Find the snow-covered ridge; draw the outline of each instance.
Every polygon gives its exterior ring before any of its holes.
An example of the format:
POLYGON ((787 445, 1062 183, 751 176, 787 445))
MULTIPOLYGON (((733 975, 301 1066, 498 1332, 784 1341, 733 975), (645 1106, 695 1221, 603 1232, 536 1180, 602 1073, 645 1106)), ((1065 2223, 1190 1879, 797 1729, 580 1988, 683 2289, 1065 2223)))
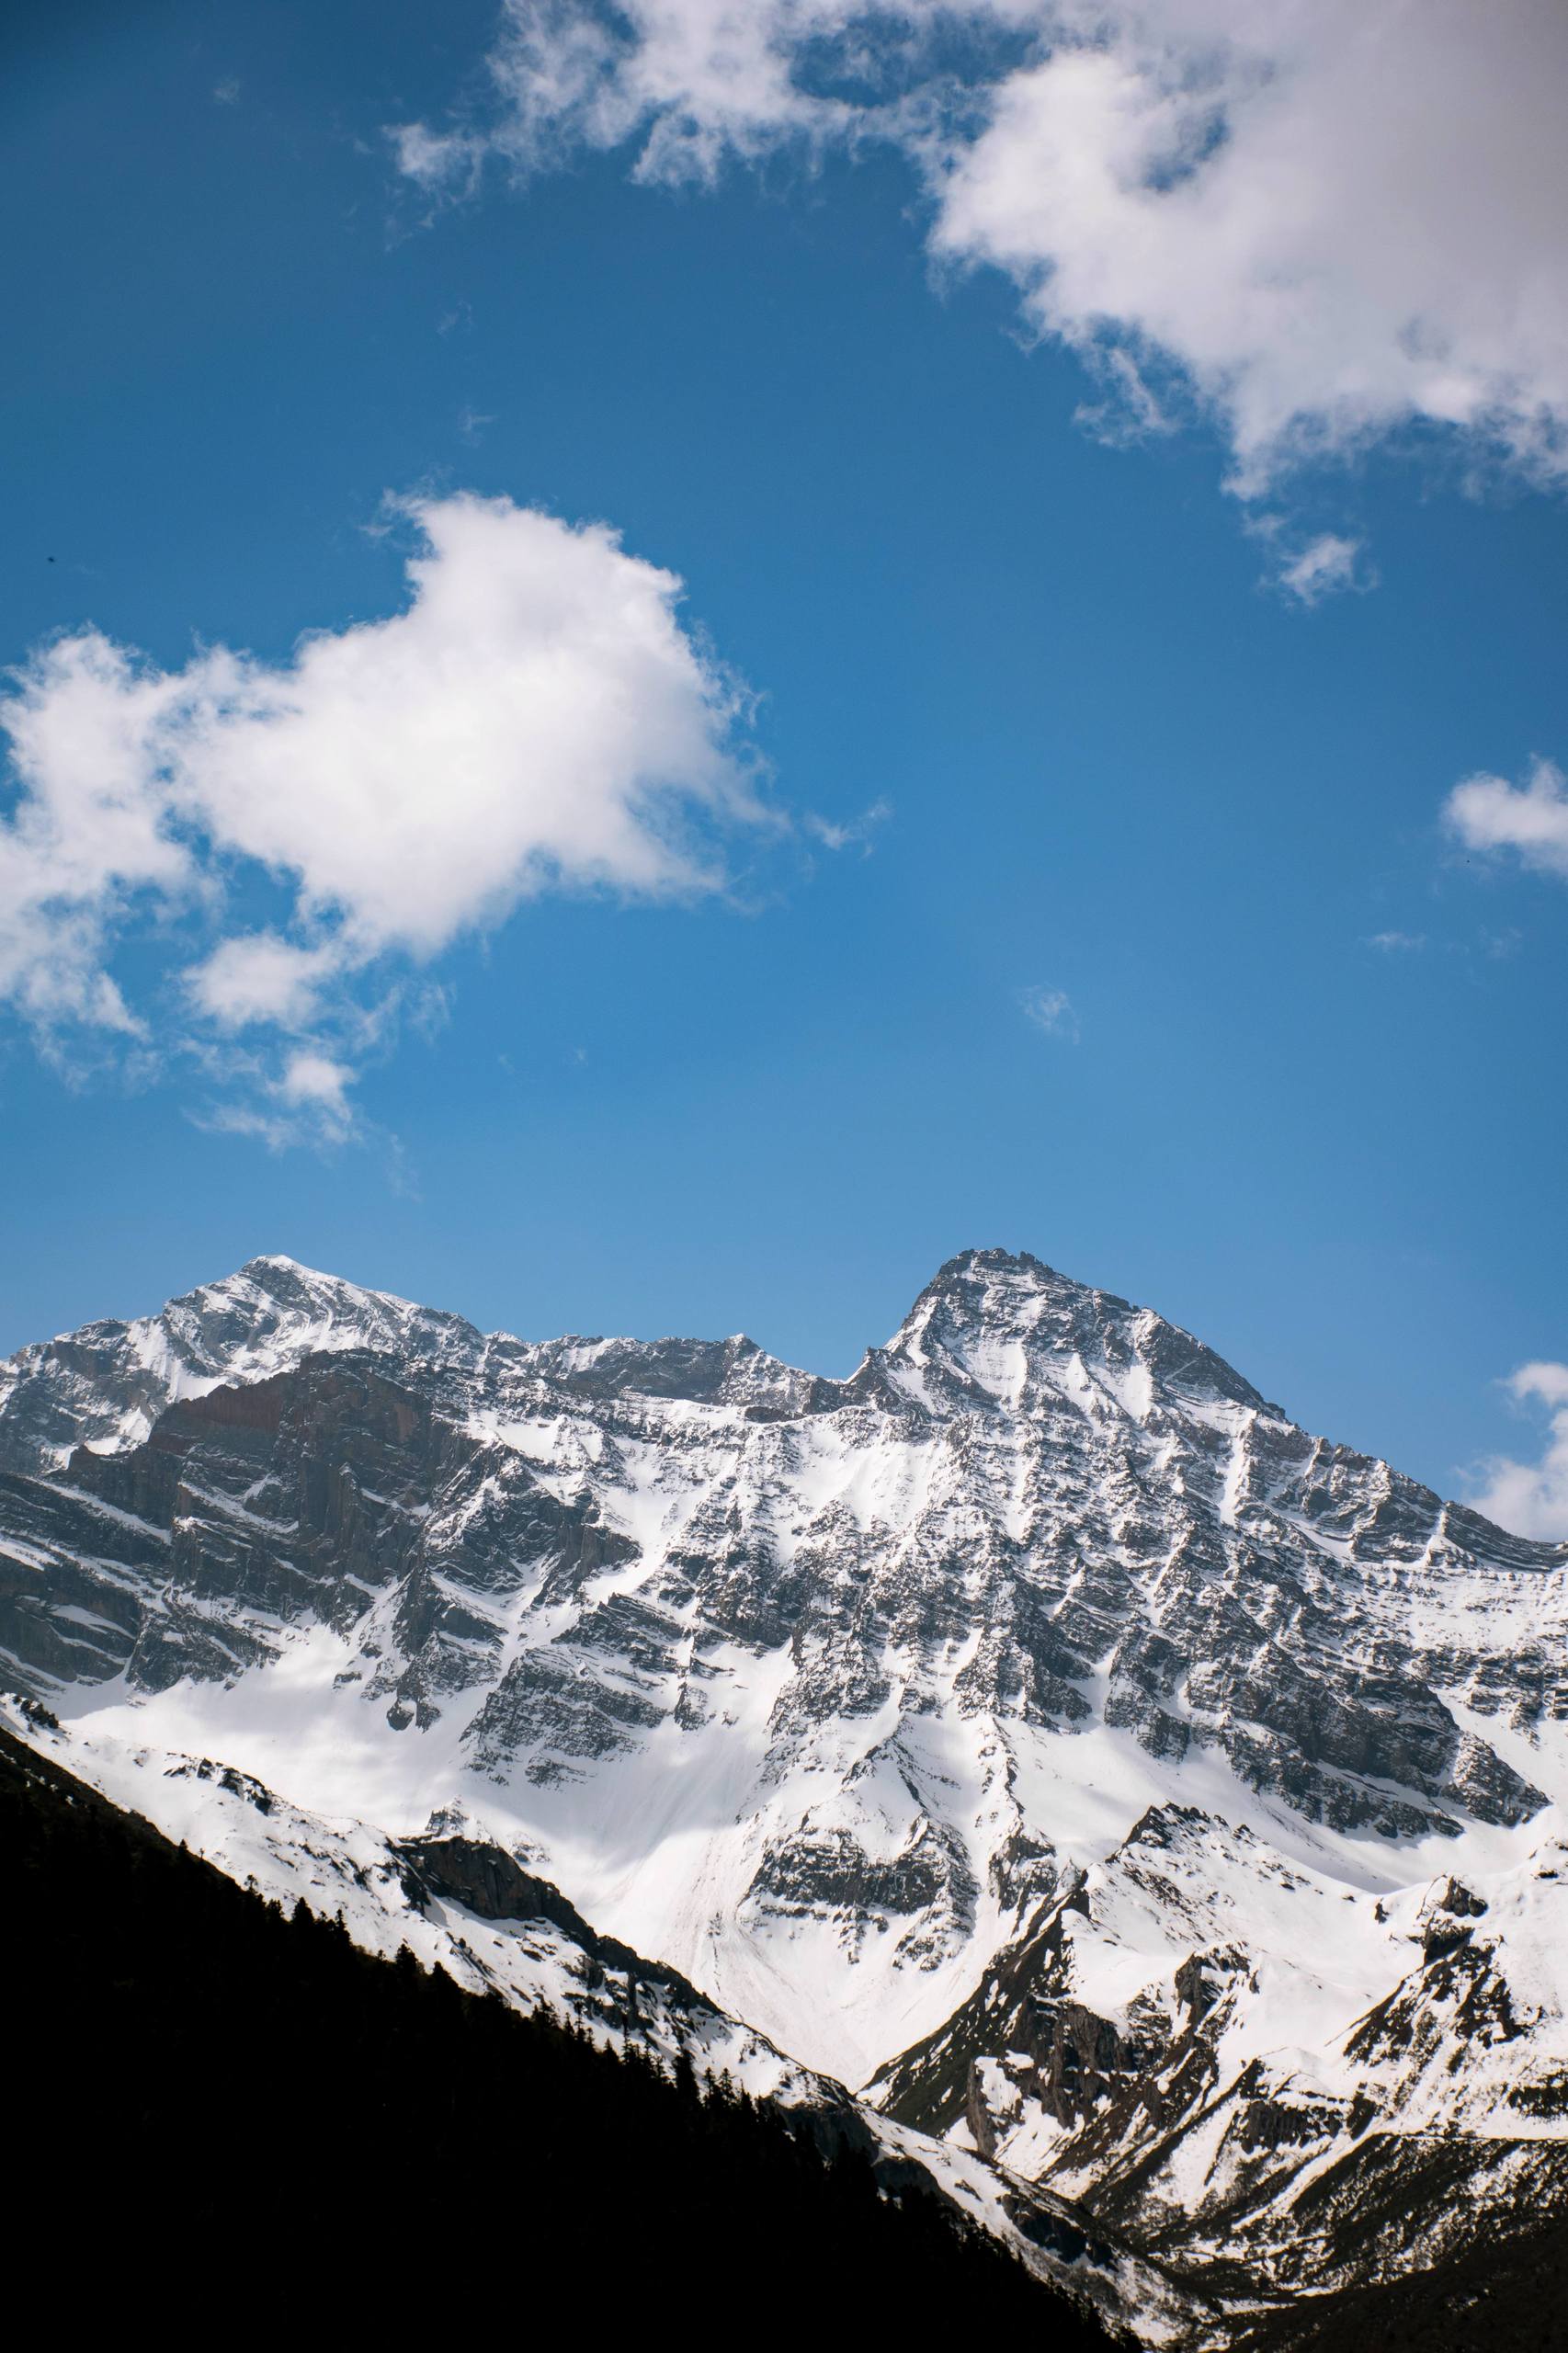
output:
POLYGON ((1548 2201, 1568 2185, 1568 1843, 1558 1829, 1505 1870, 1439 1875, 1381 1895, 1284 1857, 1263 1837, 1187 1806, 1151 1808, 1106 1862, 1089 1868, 996 1960, 965 2006, 870 2088, 886 2109, 1124 2220, 1131 2213, 1198 2272, 1249 2259, 1261 2284, 1346 2287, 1365 2275, 1356 2239, 1366 2217, 1393 2204, 1437 2143, 1473 2178, 1466 2211, 1434 2214, 1411 2198, 1412 2231, 1394 2256, 1413 2269, 1430 2262, 1435 2240, 1496 2229, 1501 2220, 1486 2186, 1497 2177, 1548 2201), (1342 2200, 1343 2238, 1324 2242, 1320 2213, 1323 2176, 1348 2165, 1360 2175, 1342 2200))
POLYGON ((1194 1394, 1233 1400, 1281 1419, 1222 1359, 1152 1312, 1071 1281, 1039 1261, 994 1251, 964 1253, 941 1268, 885 1348, 873 1349, 846 1383, 786 1366, 740 1333, 722 1341, 572 1336, 528 1344, 505 1332, 483 1334, 463 1318, 307 1267, 282 1254, 267 1254, 131 1323, 105 1319, 0 1358, 0 1459, 16 1468, 60 1467, 77 1443, 105 1450, 142 1441, 167 1404, 287 1371, 311 1354, 361 1349, 478 1374, 494 1363, 606 1396, 621 1391, 802 1413, 874 1392, 890 1375, 939 1408, 946 1390, 1016 1404, 1027 1356, 1060 1359, 1064 1379, 1099 1380, 1121 1409, 1142 1415, 1153 1403, 1156 1376, 1194 1394))
POLYGON ((0 1363, 0 1463, 17 1469, 59 1468, 79 1443, 108 1451, 143 1441, 160 1413, 177 1400, 202 1396, 220 1385, 257 1381, 290 1369, 312 1353, 362 1349, 440 1362, 478 1363, 484 1341, 465 1321, 302 1267, 277 1254, 252 1259, 236 1273, 170 1302, 156 1313, 128 1323, 108 1319, 28 1347, 0 1363))
POLYGON ((128 1323, 108 1319, 26 1347, 0 1362, 0 1466, 28 1470, 58 1469, 79 1443, 108 1452, 142 1441, 167 1405, 226 1384, 256 1382, 290 1370, 312 1354, 365 1350, 418 1366, 481 1378, 494 1367, 564 1382, 581 1393, 614 1394, 621 1390, 784 1411, 805 1410, 817 1391, 838 1387, 780 1363, 742 1334, 722 1341, 565 1337, 529 1345, 502 1331, 484 1335, 463 1318, 306 1267, 284 1255, 256 1256, 235 1273, 172 1301, 156 1313, 128 1323))

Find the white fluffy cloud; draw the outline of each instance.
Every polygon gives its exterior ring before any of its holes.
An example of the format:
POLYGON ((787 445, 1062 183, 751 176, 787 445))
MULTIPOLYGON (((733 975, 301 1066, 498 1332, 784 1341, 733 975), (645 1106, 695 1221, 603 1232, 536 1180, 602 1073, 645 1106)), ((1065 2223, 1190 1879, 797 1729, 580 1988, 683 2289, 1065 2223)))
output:
POLYGON ((1131 420, 1147 429, 1165 420, 1172 393, 1198 400, 1227 431, 1237 488, 1255 494, 1301 456, 1348 450, 1401 426, 1437 427, 1540 477, 1568 473, 1568 142, 1562 138, 1562 93, 1568 85, 1568 14, 1557 0, 1517 0, 1502 10, 1447 0, 506 0, 491 68, 496 105, 483 120, 440 132, 415 124, 393 131, 403 170, 424 188, 469 182, 486 148, 521 175, 546 168, 577 147, 635 145, 635 173, 648 181, 710 180, 726 156, 752 159, 780 144, 890 139, 910 154, 930 192, 934 252, 957 265, 992 264, 1013 278, 1029 322, 1103 364, 1131 420))
POLYGON ((1552 762, 1538 759, 1524 785, 1517 787, 1495 776, 1479 775, 1462 781, 1449 796, 1444 812, 1447 825, 1469 848, 1484 853, 1514 852, 1525 866, 1568 881, 1568 780, 1552 762))
POLYGON ((1568 1364, 1537 1360, 1516 1370, 1507 1385, 1517 1404, 1545 1405, 1549 1415, 1548 1437, 1540 1461, 1528 1463, 1496 1457, 1484 1465, 1485 1484, 1471 1500, 1477 1510, 1517 1534, 1553 1540, 1568 1540, 1568 1364))
POLYGON ((462 933, 502 921, 522 900, 551 887, 648 896, 695 894, 722 885, 719 828, 761 817, 733 747, 738 692, 679 623, 679 580, 623 551, 614 532, 475 496, 458 495, 403 509, 417 536, 405 608, 389 619, 307 636, 281 665, 212 647, 177 671, 162 672, 91 630, 38 649, 0 709, 11 745, 16 805, 0 822, 0 992, 46 1033, 76 1025, 154 1038, 166 1005, 129 1005, 109 964, 131 937, 148 947, 199 1042, 248 1029, 284 1033, 267 1065, 251 1051, 235 1062, 278 1108, 312 1113, 318 1130, 344 1131, 350 1123, 342 1042, 375 1026, 354 981, 393 958, 426 962, 462 933), (289 902, 283 928, 236 929, 229 911, 246 877, 267 875, 289 902), (193 922, 212 944, 191 960, 193 922))
POLYGON ((256 1025, 273 1025, 288 1031, 308 1026, 320 1010, 322 987, 334 971, 336 956, 331 945, 306 947, 267 931, 225 938, 201 963, 187 968, 182 977, 193 1005, 221 1030, 233 1031, 256 1025))

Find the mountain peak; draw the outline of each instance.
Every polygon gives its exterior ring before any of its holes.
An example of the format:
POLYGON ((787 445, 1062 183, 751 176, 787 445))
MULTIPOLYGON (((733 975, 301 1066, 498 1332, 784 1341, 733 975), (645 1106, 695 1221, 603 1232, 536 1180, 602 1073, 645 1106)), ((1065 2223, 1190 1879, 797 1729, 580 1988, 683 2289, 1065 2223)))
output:
POLYGON ((244 1281, 272 1295, 305 1292, 313 1294, 349 1295, 381 1301, 416 1312, 415 1303, 392 1293, 357 1283, 350 1279, 309 1266, 284 1253, 264 1253, 249 1258, 232 1275, 198 1287, 195 1297, 205 1291, 220 1291, 244 1281))
POLYGON ((109 1319, 23 1349, 0 1364, 0 1468, 28 1471, 62 1466, 78 1443, 101 1451, 140 1443, 166 1406, 222 1386, 264 1381, 310 1354, 365 1348, 402 1356, 416 1354, 433 1365, 476 1362, 485 1345, 482 1335, 463 1320, 303 1266, 281 1253, 254 1256, 233 1273, 193 1288, 152 1314, 128 1323, 109 1319))
POLYGON ((962 1249, 941 1264, 927 1289, 932 1289, 987 1276, 1028 1281, 1041 1288, 1084 1291, 1092 1288, 1059 1271, 1028 1251, 1014 1252, 999 1245, 977 1245, 962 1249))
POLYGON ((1267 1401, 1236 1370, 1188 1332, 1146 1308, 1069 1277, 1031 1254, 976 1246, 948 1259, 920 1294, 883 1356, 918 1367, 952 1373, 1017 1405, 1033 1378, 1060 1385, 1048 1368, 1077 1365, 1091 1377, 1103 1378, 1125 1408, 1142 1414, 1161 1392, 1221 1401, 1281 1422, 1289 1419, 1281 1407, 1267 1401))

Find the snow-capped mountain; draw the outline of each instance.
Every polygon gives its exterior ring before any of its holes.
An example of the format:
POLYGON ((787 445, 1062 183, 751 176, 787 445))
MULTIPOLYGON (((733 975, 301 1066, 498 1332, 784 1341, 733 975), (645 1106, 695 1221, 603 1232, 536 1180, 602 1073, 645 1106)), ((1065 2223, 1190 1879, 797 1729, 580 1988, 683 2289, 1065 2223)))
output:
POLYGON ((0 1366, 0 1671, 94 1740, 211 1756, 293 1802, 404 1842, 456 1805, 474 1837, 526 1859, 591 1922, 691 1982, 706 2001, 803 2066, 869 2089, 891 2117, 1060 2189, 1233 2305, 1377 2277, 1562 2194, 1568 2118, 1567 1550, 1517 1540, 1371 1460, 1308 1436, 1187 1333, 1030 1259, 987 1250, 949 1261, 892 1339, 841 1383, 788 1369, 747 1342, 518 1341, 269 1258, 133 1324, 99 1324, 0 1366))

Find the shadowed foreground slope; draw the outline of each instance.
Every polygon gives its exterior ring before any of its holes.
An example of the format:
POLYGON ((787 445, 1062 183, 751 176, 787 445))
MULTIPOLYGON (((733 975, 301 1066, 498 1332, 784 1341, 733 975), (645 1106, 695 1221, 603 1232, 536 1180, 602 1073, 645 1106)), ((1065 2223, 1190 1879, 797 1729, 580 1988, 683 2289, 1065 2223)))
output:
POLYGON ((554 2024, 465 1994, 442 1973, 370 1958, 302 1907, 291 1919, 0 1734, 0 1832, 9 1925, 0 1965, 0 2014, 32 2083, 8 2086, 18 2178, 8 2215, 35 2278, 54 2281, 63 2307, 155 2288, 158 2305, 199 2304, 210 2319, 253 2307, 388 2304, 399 2325, 420 2311, 527 2327, 563 2303, 589 2327, 860 2325, 881 2329, 1017 2325, 1039 2353, 1090 2353, 1109 2340, 987 2241, 960 2236, 929 2199, 881 2200, 863 2160, 846 2150, 824 2154, 778 2116, 742 2097, 704 2099, 641 2060, 611 2057, 554 2024))

